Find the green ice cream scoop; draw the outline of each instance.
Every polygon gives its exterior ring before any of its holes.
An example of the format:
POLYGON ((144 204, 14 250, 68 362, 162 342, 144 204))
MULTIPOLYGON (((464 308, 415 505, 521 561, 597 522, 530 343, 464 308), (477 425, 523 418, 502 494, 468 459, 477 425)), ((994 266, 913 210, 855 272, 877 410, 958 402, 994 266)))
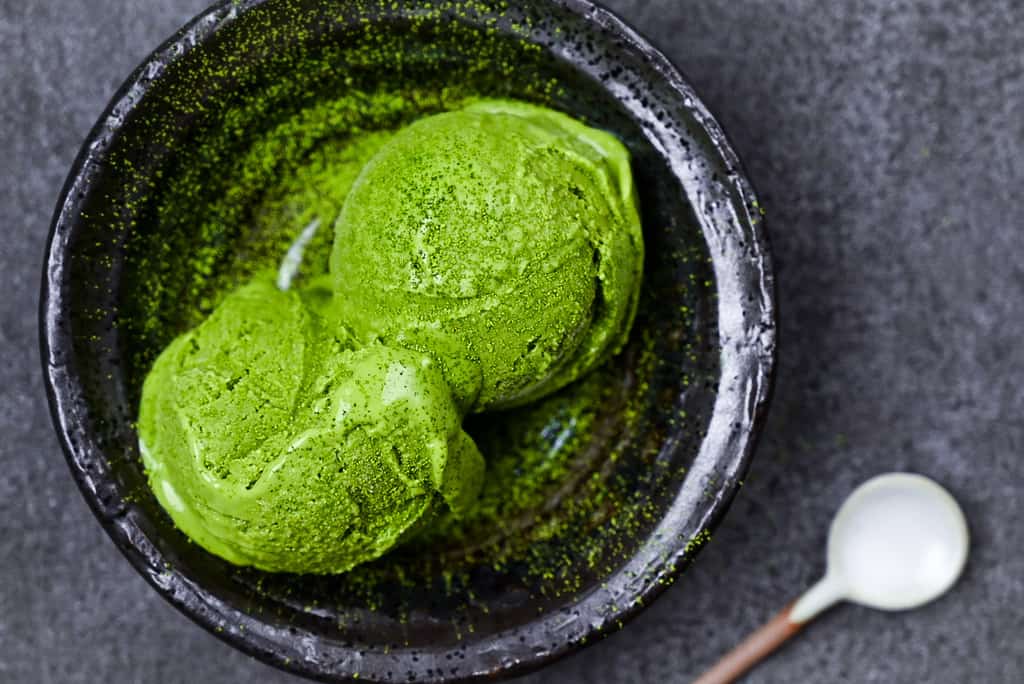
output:
POLYGON ((512 101, 482 100, 461 110, 426 117, 402 129, 371 158, 354 184, 337 221, 330 265, 340 314, 361 339, 377 339, 436 357, 460 405, 471 411, 511 407, 531 401, 570 383, 623 346, 636 309, 643 258, 643 245, 628 152, 615 137, 550 109, 512 101))
POLYGON ((197 328, 177 338, 159 357, 144 384, 138 428, 153 492, 179 528, 207 550, 230 561, 271 571, 336 573, 381 556, 426 516, 445 504, 458 514, 473 500, 482 482, 484 463, 476 447, 460 426, 460 416, 437 364, 423 353, 373 344, 357 347, 343 326, 322 318, 295 292, 282 292, 262 277, 235 291, 197 328))

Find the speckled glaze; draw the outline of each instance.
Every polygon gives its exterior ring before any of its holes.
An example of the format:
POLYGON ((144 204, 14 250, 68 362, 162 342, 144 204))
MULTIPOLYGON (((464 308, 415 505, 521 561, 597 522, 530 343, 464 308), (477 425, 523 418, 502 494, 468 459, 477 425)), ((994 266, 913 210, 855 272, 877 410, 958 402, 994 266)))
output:
POLYGON ((41 304, 43 362, 55 424, 82 492, 116 544, 142 575, 176 607, 221 638, 274 665, 326 681, 459 681, 504 676, 535 668, 616 629, 673 582, 707 539, 740 484, 765 415, 775 357, 774 290, 767 244, 754 194, 722 132, 688 85, 664 57, 608 12, 582 0, 532 0, 525 2, 307 2, 251 0, 221 3, 191 22, 140 66, 115 97, 83 146, 58 203, 46 257, 41 304), (615 133, 632 152, 648 251, 638 317, 627 350, 592 377, 535 406, 468 424, 495 470, 516 477, 516 455, 531 454, 523 469, 558 465, 507 512, 499 529, 487 514, 478 527, 424 539, 350 574, 324 578, 275 575, 232 566, 201 551, 175 529, 146 486, 134 429, 139 387, 151 360, 175 333, 191 326, 256 262, 243 210, 235 221, 205 222, 224 187, 246 187, 231 176, 260 132, 358 89, 393 91, 398 99, 337 117, 348 133, 394 126, 477 95, 517 97, 557 108, 615 133), (208 164, 187 163, 195 150, 204 150, 208 164), (195 188, 185 199, 173 195, 182 187, 195 188))

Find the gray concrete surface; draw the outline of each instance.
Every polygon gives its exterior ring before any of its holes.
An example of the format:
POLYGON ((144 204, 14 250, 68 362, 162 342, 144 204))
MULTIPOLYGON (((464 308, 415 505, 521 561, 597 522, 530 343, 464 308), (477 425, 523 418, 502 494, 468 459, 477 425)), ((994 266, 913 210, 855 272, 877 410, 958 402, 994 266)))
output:
MULTIPOLYGON (((1024 11, 1009 0, 904 2, 620 1, 608 3, 664 48, 687 74, 727 128, 763 196, 777 256, 781 310, 781 360, 773 412, 748 483, 715 539, 685 578, 624 631, 524 681, 529 683, 590 682, 682 684, 822 572, 826 520, 856 483, 883 470, 909 469, 935 476, 961 499, 971 522, 975 548, 965 578, 949 597, 914 613, 883 614, 849 606, 832 612, 748 678, 748 682, 1010 683, 1024 681, 1024 422, 1024 202, 1024 11)), ((149 50, 205 4, 204 0, 0 0, 0 455, 0 682, 296 682, 236 652, 177 614, 137 577, 96 524, 71 481, 50 426, 37 360, 36 300, 43 243, 53 203, 78 144, 117 85, 149 50)))

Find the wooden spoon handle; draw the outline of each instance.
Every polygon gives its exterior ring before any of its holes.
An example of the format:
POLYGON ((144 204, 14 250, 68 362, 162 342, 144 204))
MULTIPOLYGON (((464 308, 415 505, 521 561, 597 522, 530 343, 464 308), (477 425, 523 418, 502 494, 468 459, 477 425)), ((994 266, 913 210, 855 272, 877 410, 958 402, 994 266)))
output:
POLYGON ((757 663, 769 655, 803 627, 803 623, 791 621, 790 614, 794 604, 792 602, 768 622, 751 634, 731 651, 724 656, 710 669, 693 682, 693 684, 728 684, 733 682, 757 663))

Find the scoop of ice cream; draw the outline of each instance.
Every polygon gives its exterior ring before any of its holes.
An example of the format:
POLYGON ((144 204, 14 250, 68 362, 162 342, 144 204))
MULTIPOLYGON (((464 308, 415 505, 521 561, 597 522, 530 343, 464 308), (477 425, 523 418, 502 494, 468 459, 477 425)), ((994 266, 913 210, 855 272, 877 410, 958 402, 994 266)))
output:
POLYGON ((350 191, 336 225, 331 270, 342 316, 359 336, 430 353, 437 358, 460 404, 473 412, 524 404, 568 384, 619 349, 625 341, 636 307, 643 257, 642 238, 627 150, 615 137, 552 110, 513 101, 487 100, 456 111, 423 118, 401 130, 371 158, 350 191))
MULTIPOLYGON (((178 527, 199 545, 229 561, 273 571, 328 573, 345 571, 390 549, 423 517, 443 503, 457 513, 465 509, 482 485, 484 463, 472 440, 460 429, 460 416, 437 364, 422 353, 373 344, 357 348, 342 325, 322 319, 299 293, 278 291, 269 280, 259 279, 232 293, 201 326, 177 338, 160 356, 144 384, 139 423, 144 459, 154 493, 178 527)), ((314 291, 312 305, 319 304, 322 293, 314 291)))

